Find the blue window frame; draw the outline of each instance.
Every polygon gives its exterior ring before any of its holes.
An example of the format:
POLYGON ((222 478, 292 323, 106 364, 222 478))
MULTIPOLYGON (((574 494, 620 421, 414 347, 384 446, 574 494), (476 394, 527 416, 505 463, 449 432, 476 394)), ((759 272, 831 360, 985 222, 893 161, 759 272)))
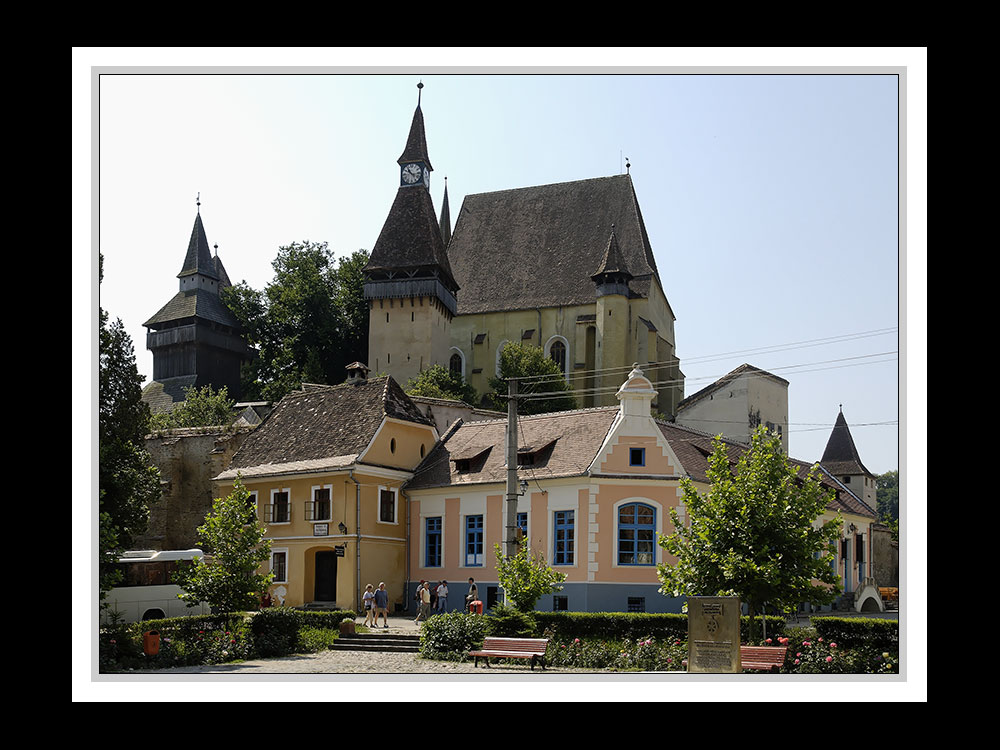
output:
POLYGON ((442 520, 441 517, 428 517, 425 523, 425 567, 441 567, 442 520))
POLYGON ((471 515, 466 517, 465 566, 483 566, 483 515, 471 515))
POLYGON ((630 466, 645 466, 645 448, 630 448, 629 455, 630 460, 629 462, 630 466))
POLYGON ((527 538, 528 530, 527 512, 518 512, 516 515, 516 527, 521 531, 523 538, 527 538))
POLYGON ((651 566, 655 564, 655 547, 656 509, 650 506, 642 503, 630 503, 619 507, 618 514, 618 565, 651 566))
POLYGON ((575 545, 574 530, 574 510, 556 511, 554 515, 554 544, 553 565, 574 565, 574 549, 575 545))

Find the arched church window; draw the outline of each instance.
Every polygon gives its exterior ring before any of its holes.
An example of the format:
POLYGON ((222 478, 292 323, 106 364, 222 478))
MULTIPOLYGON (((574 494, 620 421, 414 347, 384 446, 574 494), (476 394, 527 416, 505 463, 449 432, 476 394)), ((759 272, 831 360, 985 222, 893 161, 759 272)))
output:
POLYGON ((450 358, 449 363, 449 369, 452 374, 462 375, 462 357, 457 353, 453 353, 450 358))
POLYGON ((558 365, 560 372, 565 373, 566 371, 566 346, 562 341, 557 340, 551 343, 549 351, 549 357, 558 365))

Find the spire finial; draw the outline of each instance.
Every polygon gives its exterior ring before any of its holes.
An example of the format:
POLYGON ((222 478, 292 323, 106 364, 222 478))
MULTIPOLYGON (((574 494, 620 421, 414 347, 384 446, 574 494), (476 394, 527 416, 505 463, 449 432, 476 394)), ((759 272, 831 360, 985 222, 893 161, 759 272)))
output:
POLYGON ((629 161, 629 157, 625 157, 626 161, 626 173, 629 174, 630 165, 629 161))
POLYGON ((215 253, 216 257, 218 254, 218 245, 216 242, 213 246, 215 253))
POLYGON ((197 211, 200 215, 200 190, 197 194, 196 201, 197 211))
POLYGON ((424 86, 424 85, 421 80, 417 85, 418 91, 418 107, 420 106, 421 100, 421 91, 424 86))

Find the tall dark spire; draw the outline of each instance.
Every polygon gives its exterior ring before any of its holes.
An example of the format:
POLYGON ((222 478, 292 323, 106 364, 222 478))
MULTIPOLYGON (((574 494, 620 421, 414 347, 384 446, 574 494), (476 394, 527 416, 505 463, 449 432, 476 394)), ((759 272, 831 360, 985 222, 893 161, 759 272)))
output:
MULTIPOLYGON (((423 116, 420 104, 420 97, 418 92, 418 104, 415 110, 405 148, 397 161, 401 166, 408 163, 422 162, 430 172, 434 170, 429 159, 425 133, 423 116)), ((422 90, 423 84, 419 83, 417 88, 422 90)))
POLYGON ((200 215, 200 199, 197 203, 198 208, 182 270, 177 277, 181 277, 193 274, 201 274, 213 279, 218 279, 207 238, 200 215))
POLYGON ((862 463, 841 406, 834 427, 825 449, 820 463, 834 474, 842 475, 864 474, 870 477, 875 477, 862 463))
POLYGON ((442 238, 446 249, 451 237, 451 225, 447 186, 447 177, 445 177, 445 183, 440 220, 440 226, 442 238))

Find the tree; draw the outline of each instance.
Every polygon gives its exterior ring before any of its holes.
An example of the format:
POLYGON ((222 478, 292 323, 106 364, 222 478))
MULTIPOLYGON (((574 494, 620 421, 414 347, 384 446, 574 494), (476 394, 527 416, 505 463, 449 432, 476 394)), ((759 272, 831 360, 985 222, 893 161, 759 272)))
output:
POLYGON ((560 583, 566 579, 566 574, 556 571, 546 564, 540 554, 530 554, 527 545, 522 543, 514 556, 506 557, 499 543, 495 545, 498 580, 509 602, 520 612, 532 612, 536 602, 543 595, 562 590, 560 583))
POLYGON ((762 612, 765 603, 786 612, 801 602, 830 603, 836 598, 839 577, 832 568, 834 545, 840 536, 841 518, 819 522, 834 494, 823 489, 814 466, 803 481, 782 451, 780 438, 761 425, 752 435, 750 446, 732 469, 722 436, 715 437, 707 475, 711 486, 707 494, 700 494, 689 477, 680 479, 687 519, 683 523, 675 507, 670 510, 675 532, 659 536, 659 545, 676 558, 676 564, 657 564, 662 593, 669 596, 738 596, 752 614, 762 612))
POLYGON ((404 389, 407 394, 413 396, 459 400, 470 405, 477 405, 477 394, 474 388, 466 382, 460 373, 456 373, 440 365, 434 365, 422 371, 416 378, 411 378, 404 389))
POLYGON ((272 572, 258 573, 261 564, 270 558, 271 542, 263 538, 267 528, 258 520, 256 508, 247 489, 239 478, 234 483, 232 492, 226 498, 216 498, 204 524, 197 529, 202 549, 210 553, 210 558, 199 558, 178 568, 172 581, 184 590, 180 597, 190 608, 203 601, 225 613, 256 609, 273 576, 272 572))
POLYGON ((243 397, 276 401, 303 382, 334 384, 344 381, 346 365, 355 360, 365 361, 367 357, 368 309, 363 296, 363 269, 369 258, 367 251, 361 250, 338 260, 326 244, 304 241, 281 247, 272 265, 274 278, 263 291, 254 290, 244 282, 222 290, 221 297, 240 323, 248 344, 256 355, 240 372, 243 397))
POLYGON ((899 470, 892 470, 878 476, 876 480, 876 500, 878 516, 884 521, 899 520, 899 470))
POLYGON ((489 379, 489 385, 492 390, 488 397, 494 408, 503 411, 507 410, 507 378, 531 378, 519 384, 518 394, 524 398, 518 398, 518 410, 520 414, 531 414, 576 409, 576 400, 557 363, 545 356, 543 348, 525 344, 509 343, 503 349, 500 356, 500 375, 489 379))
POLYGON ((200 389, 193 387, 184 388, 185 399, 176 405, 172 411, 156 415, 151 418, 151 430, 189 427, 230 426, 235 418, 235 403, 228 395, 228 389, 224 386, 216 392, 209 384, 200 389))
MULTIPOLYGON (((141 399, 142 376, 138 373, 132 341, 119 318, 110 325, 107 313, 102 307, 99 311, 99 520, 100 524, 99 547, 101 576, 100 596, 103 600, 109 567, 116 560, 120 553, 131 546, 135 537, 145 531, 148 523, 149 505, 160 498, 159 472, 145 448, 144 440, 149 426, 149 408, 141 399)), ((99 280, 103 282, 103 256, 99 257, 99 280)))

